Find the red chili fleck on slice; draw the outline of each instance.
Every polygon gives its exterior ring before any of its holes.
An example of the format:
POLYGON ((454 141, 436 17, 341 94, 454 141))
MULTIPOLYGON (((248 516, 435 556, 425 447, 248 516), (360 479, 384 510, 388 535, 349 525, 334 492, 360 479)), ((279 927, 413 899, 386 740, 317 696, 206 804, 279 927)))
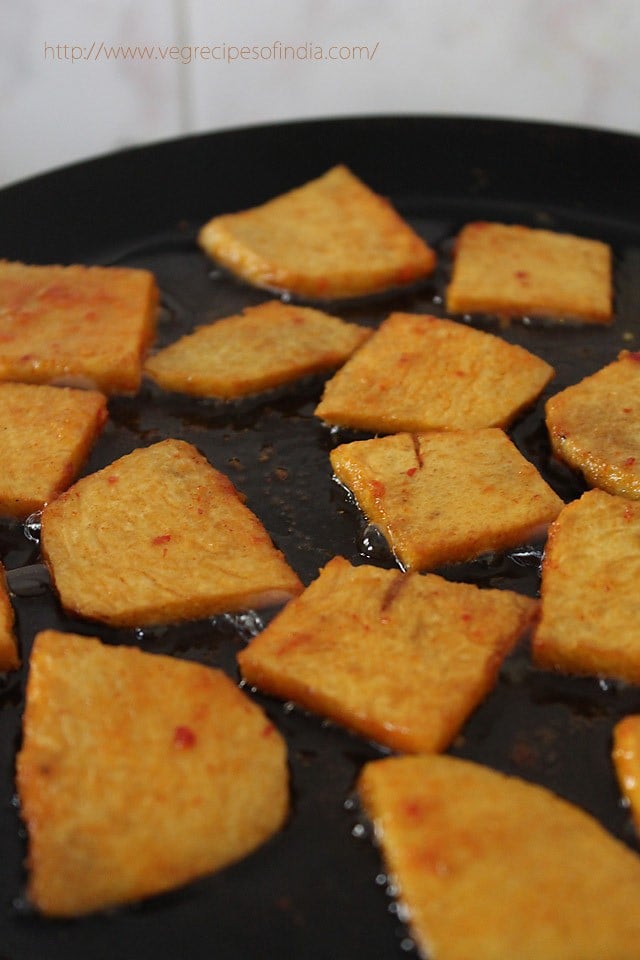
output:
POLYGON ((411 467, 413 468, 409 468, 406 472, 407 476, 411 477, 416 473, 418 468, 416 467, 411 467))
POLYGON ((625 508, 623 515, 623 519, 626 521, 631 521, 634 516, 634 512, 633 508, 631 504, 628 504, 625 508))
POLYGON ((382 498, 385 494, 386 489, 383 483, 375 479, 371 480, 371 486, 372 492, 375 498, 378 499, 382 498))
POLYGON ((153 538, 152 543, 154 545, 160 545, 168 543, 172 538, 172 534, 164 534, 153 538))
POLYGON ((628 358, 633 361, 640 363, 640 351, 633 351, 628 353, 628 358))
POLYGON ((627 414, 632 412, 632 408, 630 407, 626 407, 624 408, 623 409, 623 413, 627 414))
POLYGON ((265 737, 272 735, 275 729, 274 725, 270 723, 265 725, 262 731, 262 736, 265 737))
POLYGON ((630 467, 634 466, 636 462, 636 458, 634 457, 629 457, 624 461, 623 466, 626 467, 630 467))
POLYGON ((118 482, 120 478, 116 475, 109 475, 107 479, 108 484, 112 485, 118 482))
POLYGON ((188 749, 193 747, 196 741, 196 735, 190 727, 182 725, 179 725, 174 729, 173 742, 176 747, 180 749, 188 749))

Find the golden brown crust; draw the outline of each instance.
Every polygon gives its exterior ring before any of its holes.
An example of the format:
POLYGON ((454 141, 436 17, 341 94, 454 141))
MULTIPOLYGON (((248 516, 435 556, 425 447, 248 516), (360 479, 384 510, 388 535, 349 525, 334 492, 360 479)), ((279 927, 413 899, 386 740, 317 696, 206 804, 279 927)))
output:
POLYGON ((536 315, 575 319, 590 323, 610 323, 613 318, 611 249, 603 242, 517 225, 478 222, 465 225, 457 239, 452 280, 446 294, 447 310, 454 313, 486 312, 509 316, 536 315))
POLYGON ((99 392, 21 383, 0 383, 0 460, 2 467, 0 478, 0 515, 23 519, 54 499, 71 484, 80 470, 107 419, 106 398, 99 392))
POLYGON ((331 462, 337 478, 352 491, 368 519, 379 526, 404 569, 419 570, 434 569, 440 564, 468 560, 484 552, 502 550, 544 533, 548 524, 558 515, 564 504, 544 481, 533 465, 524 459, 505 434, 497 428, 478 430, 415 434, 405 433, 341 445, 331 452, 331 462))
POLYGON ((158 294, 154 277, 149 271, 118 267, 38 266, 0 260, 0 321, 3 327, 0 342, 0 380, 90 386, 108 393, 136 393, 140 385, 142 360, 154 335, 158 294))
POLYGON ((406 284, 430 274, 435 266, 435 254, 397 213, 388 201, 373 192, 344 166, 338 165, 318 178, 250 210, 215 217, 201 228, 198 241, 208 255, 251 284, 269 289, 285 290, 304 296, 321 299, 359 296, 406 284))
POLYGON ((303 586, 280 552, 276 550, 259 519, 242 503, 229 478, 215 470, 193 446, 182 441, 167 440, 125 456, 108 467, 80 480, 42 512, 42 552, 64 607, 81 616, 119 626, 138 626, 202 618, 218 613, 284 602, 301 591, 303 586))
POLYGON ((447 747, 474 708, 491 690, 504 657, 535 618, 537 602, 508 591, 485 590, 466 584, 452 583, 433 575, 408 574, 369 566, 354 567, 338 556, 326 565, 317 580, 299 597, 292 601, 237 658, 246 681, 285 700, 292 700, 393 749, 414 752, 440 751, 447 747))
POLYGON ((436 960, 498 960, 527 957, 543 960, 633 960, 640 933, 637 893, 640 882, 640 858, 608 833, 595 819, 543 788, 472 763, 445 756, 388 758, 365 765, 360 777, 358 789, 381 842, 388 869, 398 887, 415 937, 423 952, 436 960))
POLYGON ((550 529, 543 562, 541 587, 542 616, 534 636, 533 655, 539 665, 572 673, 606 675, 640 683, 640 622, 638 600, 640 576, 640 503, 611 495, 599 490, 592 490, 565 507, 550 529))
POLYGON ((326 385, 323 397, 315 412, 326 422, 376 432, 421 431, 433 429, 459 429, 495 426, 506 427, 523 410, 534 402, 554 374, 552 366, 526 350, 494 336, 453 321, 415 314, 395 313, 389 316, 371 338, 326 385))
POLYGON ((640 499, 640 354, 622 350, 617 360, 576 384, 553 396, 546 404, 546 421, 553 450, 556 456, 583 474, 588 484, 612 493, 632 499, 640 499))
POLYGON ((369 329, 343 321, 318 310, 285 304, 280 301, 268 301, 255 307, 246 308, 241 315, 224 318, 202 327, 152 356, 146 362, 145 373, 165 389, 184 392, 191 395, 233 398, 254 393, 292 381, 303 376, 333 368, 344 362, 371 333, 369 329))
POLYGON ((127 647, 105 646, 95 639, 45 630, 35 640, 28 682, 23 744, 16 763, 21 812, 29 832, 29 897, 38 910, 50 916, 76 916, 163 892, 245 856, 281 827, 289 806, 285 743, 264 714, 222 672, 204 666, 127 647))

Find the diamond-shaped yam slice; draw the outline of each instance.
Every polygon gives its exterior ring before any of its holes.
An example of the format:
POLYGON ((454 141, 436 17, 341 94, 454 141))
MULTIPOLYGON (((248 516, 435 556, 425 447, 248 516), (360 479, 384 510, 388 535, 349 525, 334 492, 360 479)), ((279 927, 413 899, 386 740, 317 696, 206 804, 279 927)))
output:
POLYGON ((220 868, 249 854, 279 829, 289 808, 285 743, 262 711, 220 670, 127 647, 105 646, 95 639, 47 630, 37 636, 30 664, 22 747, 16 765, 21 812, 29 833, 28 896, 38 910, 50 916, 75 916, 155 895, 220 868))
POLYGON ((621 351, 618 359, 589 377, 553 396, 546 404, 546 420, 553 450, 556 456, 573 468, 582 472, 588 484, 631 499, 640 499, 640 352, 621 351))
POLYGON ((371 338, 327 384, 316 414, 328 423, 379 432, 417 431, 436 429, 460 429, 507 425, 523 410, 534 402, 554 374, 553 367, 521 347, 509 344, 500 338, 449 320, 413 314, 396 313, 390 315, 371 338))
POLYGON ((612 757, 619 784, 624 798, 629 807, 638 835, 640 835, 640 715, 627 715, 614 726, 612 757))
POLYGON ((542 570, 542 615, 534 637, 533 652, 538 665, 571 673, 602 675, 640 684, 640 503, 593 489, 565 507, 550 529, 542 570))
POLYGON ((340 445, 330 453, 335 476, 353 493, 366 517, 380 528, 396 557, 405 569, 433 569, 442 564, 472 559, 486 552, 503 550, 541 536, 564 504, 502 431, 495 427, 481 430, 411 434, 405 433, 340 445))
POLYGON ((431 273, 435 265, 435 254, 400 216, 386 199, 376 194, 341 164, 320 177, 252 209, 215 217, 200 230, 199 244, 212 258, 251 284, 270 289, 278 289, 313 298, 349 298, 407 284, 431 273))
POLYGON ((72 483, 88 455, 107 418, 106 398, 99 392, 20 383, 0 383, 0 459, 2 466, 0 477, 0 515, 23 519, 52 500, 72 483))
POLYGON ((611 250, 607 244, 589 239, 516 225, 477 222, 466 225, 457 238, 452 280, 448 288, 446 298, 447 311, 455 313, 493 313, 509 316, 536 315, 608 324, 613 319, 612 306, 611 250))
POLYGON ((409 574, 367 566, 353 567, 343 558, 333 558, 305 593, 291 602, 238 657, 244 679, 267 692, 298 703, 392 749, 414 752, 440 751, 448 746, 475 707, 490 692, 503 659, 533 620, 538 602, 507 591, 481 590, 473 585, 452 583, 434 575, 409 574))
POLYGON ((20 666, 20 660, 18 652, 14 626, 15 619, 9 595, 4 568, 0 563, 0 671, 8 671, 16 669, 20 666))
POLYGON ((149 271, 116 267, 38 266, 0 260, 0 380, 92 386, 108 394, 134 393, 139 389, 143 356, 154 335, 158 294, 154 277, 149 271))
POLYGON ((242 501, 228 477, 214 469, 192 445, 176 440, 167 440, 123 457, 106 468, 81 480, 42 511, 42 551, 64 608, 78 615, 119 626, 139 626, 202 618, 219 613, 284 602, 302 590, 302 583, 272 543, 264 526, 242 501))
POLYGON ((370 334, 370 330, 314 309, 284 304, 279 301, 269 301, 258 306, 247 308, 242 315, 228 317, 203 327, 150 357, 144 371, 163 388, 194 395, 232 398, 254 393, 292 381, 302 376, 330 369, 343 363, 370 334))
POLYGON ((375 827, 388 869, 398 889, 412 932, 424 955, 437 960, 493 960, 511 958, 543 960, 632 960, 640 934, 640 913, 637 909, 637 892, 640 881, 640 857, 605 830, 594 818, 546 789, 469 762, 446 756, 429 756, 390 758, 366 764, 359 780, 359 793, 375 827))

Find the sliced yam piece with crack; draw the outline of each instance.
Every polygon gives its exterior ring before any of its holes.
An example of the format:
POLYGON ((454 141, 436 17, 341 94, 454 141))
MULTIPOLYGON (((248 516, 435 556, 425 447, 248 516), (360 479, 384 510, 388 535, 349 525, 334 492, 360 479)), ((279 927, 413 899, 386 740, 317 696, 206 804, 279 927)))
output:
POLYGON ((491 691, 503 659, 534 620, 538 602, 508 591, 483 590, 468 584, 452 583, 434 575, 407 574, 370 566, 353 567, 340 557, 331 560, 307 590, 292 602, 237 657, 246 681, 285 700, 292 700, 390 748, 412 752, 441 751, 448 746, 475 707, 491 691))
POLYGON ((572 673, 609 676, 640 684, 640 503, 593 489, 565 507, 550 529, 543 562, 541 587, 542 607, 541 618, 534 635, 533 656, 540 666, 572 673))
POLYGON ((469 762, 446 756, 426 756, 393 758, 367 763, 357 784, 365 808, 373 822, 389 872, 393 877, 414 936, 424 955, 435 960, 493 960, 519 957, 540 960, 633 960, 640 934, 637 892, 640 882, 640 857, 611 835, 593 817, 543 788, 469 762))
POLYGON ((340 445, 331 452, 331 461, 336 477, 353 493, 366 517, 380 528, 397 558, 406 570, 433 569, 442 564, 468 560, 486 552, 503 550, 542 535, 561 510, 563 502, 545 482, 533 465, 523 457, 501 429, 489 429, 413 434, 404 433, 340 445))
POLYGON ((610 247, 603 242, 519 225, 507 225, 499 223, 476 222, 465 225, 457 238, 452 279, 446 294, 447 311, 454 313, 494 313, 506 316, 539 315, 606 325, 613 320, 612 259, 610 247))
POLYGON ((324 299, 360 296, 407 284, 429 275, 435 267, 435 254, 401 217, 386 199, 376 194, 343 165, 338 165, 318 178, 249 210, 216 216, 201 228, 199 244, 208 255, 235 274, 257 287, 287 291, 306 297, 324 299))
POLYGON ((389 316, 370 339, 328 382, 315 414, 327 423, 379 432, 469 429, 493 426, 505 427, 536 400, 554 374, 553 368, 543 360, 521 347, 454 321, 407 313, 394 313, 389 316))
POLYGON ((640 499, 640 352, 622 351, 617 360, 576 384, 553 396, 546 404, 546 421, 554 454, 571 467, 581 472, 590 486, 632 499, 640 499))
POLYGON ((240 315, 224 318, 200 328, 150 357, 145 366, 145 373, 163 388, 193 395, 233 398, 255 393, 293 381, 303 376, 340 366, 369 336, 370 330, 314 309, 284 304, 280 301, 269 301, 254 307, 249 307, 240 315))
POLYGON ((230 480, 212 467, 192 445, 176 440, 167 440, 132 453, 76 483, 42 512, 41 549, 64 608, 78 615, 118 626, 141 626, 201 618, 221 613, 284 602, 304 589, 297 576, 274 545, 262 524, 241 500, 230 480))
POLYGON ((28 829, 28 896, 37 909, 48 916, 72 917, 134 901, 170 890, 246 856, 280 828, 288 812, 288 779, 285 742, 264 714, 223 672, 194 663, 142 652, 134 648, 102 645, 98 640, 49 630, 36 636, 27 688, 23 743, 17 761, 17 779, 22 816, 28 829))
POLYGON ((0 515, 22 519, 40 509, 71 485, 82 466, 107 419, 106 399, 100 392, 20 383, 0 383, 0 459, 3 465, 0 480, 0 515))
POLYGON ((38 266, 0 260, 0 380, 94 387, 108 394, 132 394, 137 392, 141 379, 142 361, 155 332, 158 291, 154 277, 149 271, 122 267, 38 266))

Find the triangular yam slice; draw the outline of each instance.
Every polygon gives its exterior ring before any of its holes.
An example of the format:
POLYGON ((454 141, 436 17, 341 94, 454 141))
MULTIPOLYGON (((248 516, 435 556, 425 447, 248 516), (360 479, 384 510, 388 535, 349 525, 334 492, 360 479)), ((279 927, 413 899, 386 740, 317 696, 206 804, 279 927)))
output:
POLYGON ((323 397, 315 412, 328 423, 376 432, 420 431, 435 429, 449 430, 495 426, 506 427, 521 412, 535 401, 554 374, 553 367, 520 346, 510 344, 498 337, 449 320, 414 314, 394 313, 387 318, 371 338, 326 385, 323 397))
POLYGON ((233 398, 254 393, 289 382, 306 375, 337 367, 346 360, 371 333, 370 329, 349 323, 314 309, 285 304, 280 301, 270 301, 247 309, 240 315, 224 318, 200 328, 150 357, 145 366, 145 373, 163 388, 193 395, 233 398))
POLYGON ((433 960, 502 960, 509 958, 549 960, 634 960, 640 935, 640 913, 637 908, 637 893, 640 883, 640 857, 609 834, 587 813, 559 798, 546 789, 469 762, 443 755, 384 759, 366 764, 359 779, 359 792, 381 843, 384 857, 406 911, 411 930, 424 955, 433 960))
POLYGON ((108 394, 136 393, 140 385, 142 360, 155 331, 158 290, 153 274, 145 270, 118 267, 40 266, 4 261, 0 262, 0 380, 94 386, 108 394))
POLYGON ((0 383, 0 460, 2 467, 0 478, 0 515, 22 519, 39 510, 72 483, 88 455, 107 418, 106 398, 99 392, 32 384, 0 383))
POLYGON ((302 585, 257 518, 243 503, 228 477, 214 469, 194 447, 180 440, 167 440, 125 456, 108 467, 81 480, 42 511, 42 552, 64 607, 75 614, 119 626, 139 626, 202 618, 218 613, 284 602, 302 590, 302 585))
POLYGON ((212 258, 248 282, 259 287, 283 290, 311 298, 347 298, 376 292, 409 283, 430 274, 435 266, 435 254, 398 214, 387 200, 373 192, 345 166, 339 164, 318 178, 249 210, 217 216, 202 227, 199 236, 199 244, 212 258))
POLYGON ((638 684, 640 679, 640 503, 593 489, 565 507, 550 529, 542 567, 541 595, 542 601, 541 618, 534 636, 533 656, 540 666, 572 673, 610 676, 638 684))
POLYGON ((480 700, 491 690, 504 657, 533 620, 538 603, 509 591, 481 590, 473 585, 452 583, 434 575, 407 574, 366 565, 353 568, 344 558, 333 558, 303 594, 291 602, 237 657, 245 679, 260 689, 298 703, 390 748, 412 752, 438 751, 446 748, 480 700))
POLYGON ((546 421, 553 450, 556 456, 575 469, 581 471, 590 486, 633 499, 640 499, 640 352, 622 351, 617 360, 576 384, 553 396, 546 404, 546 421))
POLYGON ((22 816, 29 831, 29 897, 37 909, 50 916, 76 916, 157 894, 218 869, 248 854, 280 828, 289 809, 285 743, 263 712, 220 671, 194 663, 142 652, 134 648, 106 646, 95 639, 45 630, 35 640, 28 681, 23 744, 17 760, 17 779, 22 816))
POLYGON ((433 569, 442 564, 468 560, 485 552, 503 550, 544 534, 548 525, 560 512, 563 502, 544 481, 534 466, 523 457, 501 429, 489 429, 415 434, 402 433, 338 446, 330 454, 335 475, 354 495, 368 520, 380 528, 404 569, 420 570, 433 569))
POLYGON ((613 320, 612 299, 612 259, 610 247, 603 242, 519 225, 477 222, 466 225, 457 237, 452 279, 446 294, 447 311, 454 313, 493 313, 509 316, 536 315, 594 323, 608 324, 613 320))

